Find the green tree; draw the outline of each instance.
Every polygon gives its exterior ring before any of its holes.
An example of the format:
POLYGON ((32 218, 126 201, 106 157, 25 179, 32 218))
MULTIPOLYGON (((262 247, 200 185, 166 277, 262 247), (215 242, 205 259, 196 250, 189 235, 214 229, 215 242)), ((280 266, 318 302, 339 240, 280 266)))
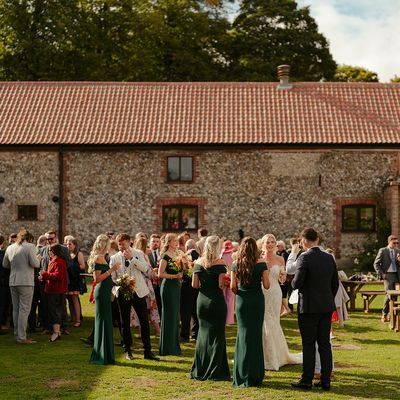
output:
POLYGON ((13 80, 33 80, 64 79, 74 73, 77 57, 74 45, 73 38, 77 20, 75 15, 79 15, 79 9, 76 1, 70 0, 15 1, 9 0, 1 0, 0 5, 0 35, 1 67, 2 79, 13 80))
POLYGON ((390 82, 395 83, 400 83, 400 76, 394 75, 394 76, 390 81, 390 82))
POLYGON ((315 81, 332 79, 336 69, 336 64, 330 53, 328 43, 324 36, 318 32, 318 27, 315 21, 311 16, 308 7, 299 9, 295 0, 242 0, 240 11, 233 24, 233 28, 231 32, 231 79, 237 79, 253 81, 276 81, 276 70, 278 65, 285 64, 291 65, 291 79, 299 81, 315 81))
POLYGON ((163 75, 160 80, 169 81, 205 81, 224 80, 225 68, 223 43, 221 39, 226 33, 229 27, 229 23, 223 16, 218 8, 205 8, 199 2, 190 0, 183 0, 179 2, 168 0, 159 0, 154 7, 154 13, 159 22, 155 27, 158 34, 158 53, 162 63, 163 75))
POLYGON ((333 81, 340 82, 379 82, 378 75, 376 72, 370 71, 364 68, 356 66, 344 65, 340 65, 336 70, 333 81))

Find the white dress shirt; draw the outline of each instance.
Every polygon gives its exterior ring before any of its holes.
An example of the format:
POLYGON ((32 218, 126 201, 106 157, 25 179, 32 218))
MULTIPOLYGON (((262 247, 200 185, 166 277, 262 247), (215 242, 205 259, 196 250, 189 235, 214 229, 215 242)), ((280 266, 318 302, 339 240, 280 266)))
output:
MULTIPOLYGON (((121 263, 121 268, 118 270, 112 273, 112 278, 114 281, 121 277, 125 274, 135 278, 136 284, 134 290, 139 298, 144 297, 149 294, 149 290, 144 279, 143 273, 145 273, 147 269, 147 264, 144 258, 143 253, 133 248, 129 248, 129 249, 133 256, 131 260, 129 260, 129 265, 127 268, 125 265, 125 258, 121 251, 110 257, 110 267, 118 263, 121 263)), ((118 290, 113 291, 118 298, 118 290)))

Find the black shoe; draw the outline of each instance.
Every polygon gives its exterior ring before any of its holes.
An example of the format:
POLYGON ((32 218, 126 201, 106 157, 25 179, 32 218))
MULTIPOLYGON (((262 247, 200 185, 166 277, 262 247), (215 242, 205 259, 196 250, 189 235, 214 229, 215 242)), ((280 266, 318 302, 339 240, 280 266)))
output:
POLYGON ((160 360, 157 356, 156 357, 154 353, 150 352, 149 353, 145 353, 144 355, 144 359, 146 359, 156 361, 160 361, 160 360))
POLYGON ((310 382, 309 384, 304 382, 300 380, 296 382, 292 382, 291 385, 294 389, 295 388, 306 390, 310 390, 312 389, 312 385, 310 382))
POLYGON ((330 383, 322 383, 321 381, 317 381, 314 385, 315 387, 319 387, 326 391, 329 391, 331 386, 330 387, 330 383))
POLYGON ((81 341, 85 344, 93 347, 93 341, 87 338, 80 338, 80 342, 81 341))
POLYGON ((131 352, 129 351, 127 351, 125 356, 126 360, 130 361, 134 359, 134 358, 131 352))

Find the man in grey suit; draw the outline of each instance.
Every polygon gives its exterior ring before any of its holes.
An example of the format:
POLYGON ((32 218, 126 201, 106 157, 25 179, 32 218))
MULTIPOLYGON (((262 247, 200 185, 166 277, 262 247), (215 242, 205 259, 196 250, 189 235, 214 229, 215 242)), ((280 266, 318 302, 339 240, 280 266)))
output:
POLYGON ((39 268, 40 264, 39 260, 36 255, 36 248, 33 243, 33 236, 27 230, 23 229, 18 233, 16 242, 8 247, 5 253, 3 264, 4 268, 10 269, 10 276, 9 281, 13 307, 13 313, 14 333, 17 343, 22 344, 30 344, 35 342, 26 338, 26 329, 31 306, 34 288, 34 268, 39 268))
MULTIPOLYGON (((395 289, 395 285, 400 281, 400 252, 398 248, 399 242, 398 236, 392 235, 388 236, 388 247, 380 248, 374 262, 374 268, 377 273, 379 273, 384 281, 384 286, 385 290, 391 290, 395 289)), ((387 295, 384 301, 381 320, 383 322, 388 322, 389 304, 389 298, 387 295)))

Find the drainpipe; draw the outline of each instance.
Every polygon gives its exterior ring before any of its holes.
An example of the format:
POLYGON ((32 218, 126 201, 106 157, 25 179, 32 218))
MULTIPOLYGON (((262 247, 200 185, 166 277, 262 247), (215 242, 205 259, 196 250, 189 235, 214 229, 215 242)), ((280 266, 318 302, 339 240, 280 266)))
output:
POLYGON ((64 223, 64 151, 63 146, 60 146, 59 155, 59 199, 58 203, 59 207, 58 222, 58 235, 60 243, 62 243, 64 232, 63 233, 64 223))

